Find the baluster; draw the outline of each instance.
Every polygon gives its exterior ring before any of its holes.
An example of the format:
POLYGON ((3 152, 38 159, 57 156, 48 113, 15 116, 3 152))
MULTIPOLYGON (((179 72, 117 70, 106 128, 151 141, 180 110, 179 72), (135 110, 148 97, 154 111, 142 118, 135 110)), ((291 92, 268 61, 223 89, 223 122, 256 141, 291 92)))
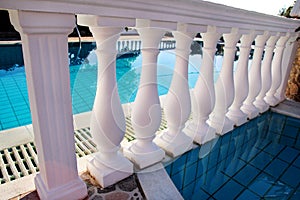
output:
POLYGON ((292 64, 296 56, 297 44, 296 40, 298 33, 296 34, 291 34, 291 36, 287 43, 286 42, 286 47, 283 55, 282 64, 282 80, 280 85, 275 94, 275 96, 279 101, 279 102, 283 101, 286 97, 285 96, 285 92, 287 85, 288 80, 289 78, 289 74, 291 70, 292 64))
POLYGON ((234 100, 231 106, 227 115, 228 118, 235 122, 235 125, 239 126, 246 122, 247 120, 247 114, 241 111, 241 107, 248 94, 249 89, 248 76, 248 70, 249 56, 251 48, 251 45, 253 41, 256 36, 255 31, 252 31, 248 34, 244 34, 241 38, 240 53, 237 66, 234 75, 234 81, 235 95, 234 100))
POLYGON ((20 32, 23 44, 22 45, 25 64, 26 75, 34 135, 35 144, 37 149, 39 169, 40 171, 35 178, 35 185, 40 198, 43 199, 82 199, 87 196, 87 191, 85 183, 79 178, 77 168, 74 142, 74 131, 72 113, 72 104, 70 90, 70 82, 68 60, 68 41, 67 37, 74 27, 74 15, 70 14, 24 11, 9 11, 10 19, 16 30, 20 32))
POLYGON ((233 66, 236 50, 236 45, 239 40, 241 36, 238 29, 233 28, 230 33, 226 34, 222 34, 225 41, 224 53, 224 57, 221 71, 218 79, 215 85, 215 89, 216 103, 214 109, 209 118, 209 124, 216 129, 217 133, 222 135, 233 129, 234 122, 227 117, 226 114, 230 105, 232 104, 234 96, 233 70, 233 66))
POLYGON ((119 151, 121 142, 125 133, 125 119, 118 93, 116 79, 116 58, 117 52, 114 47, 122 31, 125 24, 124 23, 133 25, 135 20, 119 18, 109 18, 85 15, 79 17, 79 24, 90 26, 89 27, 95 39, 97 47, 96 52, 98 60, 97 90, 91 117, 90 131, 94 142, 97 146, 98 152, 94 154, 93 159, 89 161, 87 167, 90 173, 99 183, 102 187, 106 187, 115 183, 127 177, 133 173, 133 164, 122 155, 119 151), (115 24, 119 23, 120 27, 106 27, 106 20, 115 21, 115 24))
POLYGON ((270 106, 274 106, 278 104, 280 100, 275 97, 276 90, 280 87, 282 76, 282 60, 283 54, 285 47, 286 43, 290 36, 289 33, 284 36, 281 36, 277 42, 275 48, 275 52, 272 63, 272 81, 270 89, 267 93, 265 98, 264 99, 270 106))
POLYGON ((217 28, 213 26, 207 26, 207 33, 201 33, 202 38, 204 43, 203 52, 203 58, 198 79, 192 94, 192 108, 193 118, 185 130, 185 133, 189 136, 196 142, 200 144, 204 144, 206 142, 211 140, 216 137, 215 133, 215 129, 209 126, 206 122, 210 113, 211 113, 215 104, 214 78, 213 76, 214 74, 214 59, 216 48, 217 43, 220 38, 221 34, 217 32, 217 28))
POLYGON ((161 110, 157 87, 157 57, 159 53, 159 44, 166 30, 159 28, 150 27, 153 21, 147 20, 137 19, 137 30, 142 41, 142 69, 139 88, 132 109, 131 121, 135 133, 136 139, 130 146, 124 148, 124 154, 140 168, 144 168, 160 161, 164 158, 165 152, 156 145, 153 141, 155 134, 159 127, 161 122, 161 110))
POLYGON ((278 40, 280 36, 277 34, 278 35, 271 36, 268 40, 266 44, 266 47, 264 57, 262 63, 261 71, 262 79, 262 86, 261 90, 254 103, 254 105, 258 108, 260 113, 262 113, 268 110, 269 109, 269 105, 265 102, 264 97, 265 97, 267 92, 270 89, 272 80, 271 73, 271 64, 273 56, 274 48, 275 50, 275 45, 278 40))
POLYGON ((126 49, 124 48, 126 48, 124 39, 122 42, 122 45, 121 52, 126 52, 126 49))
POLYGON ((184 126, 190 115, 191 109, 191 104, 189 88, 188 81, 188 65, 190 49, 191 44, 193 40, 193 36, 196 34, 186 32, 188 26, 184 24, 178 24, 177 31, 173 31, 173 35, 177 43, 176 51, 176 61, 173 75, 172 80, 166 99, 165 106, 164 110, 168 126, 168 130, 160 134, 155 138, 154 142, 159 146, 164 149, 167 153, 173 157, 180 155, 192 148, 192 144, 193 140, 185 134, 182 130, 184 126))
POLYGON ((120 43, 122 42, 118 41, 117 42, 117 48, 118 52, 121 52, 121 44, 120 43))
POLYGON ((130 47, 128 39, 126 42, 127 51, 130 51, 131 50, 130 47))
POLYGON ((251 119, 255 117, 259 114, 259 111, 253 104, 257 95, 258 95, 261 89, 261 67, 262 57, 266 42, 270 36, 269 32, 265 31, 263 35, 258 35, 255 40, 255 45, 253 59, 250 67, 249 76, 249 93, 246 99, 243 104, 242 108, 241 108, 243 112, 247 114, 249 119, 251 119))

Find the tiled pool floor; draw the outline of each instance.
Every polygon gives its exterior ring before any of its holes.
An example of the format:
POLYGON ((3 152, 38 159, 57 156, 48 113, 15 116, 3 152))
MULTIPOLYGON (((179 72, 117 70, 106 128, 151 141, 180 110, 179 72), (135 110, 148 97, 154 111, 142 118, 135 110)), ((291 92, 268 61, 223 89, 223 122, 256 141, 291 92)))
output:
POLYGON ((175 162, 165 167, 174 183, 185 199, 237 199, 241 200, 250 199, 300 199, 300 138, 298 135, 300 124, 300 120, 295 118, 283 116, 276 113, 269 112, 255 119, 227 134, 201 147, 196 148, 180 157, 175 162))

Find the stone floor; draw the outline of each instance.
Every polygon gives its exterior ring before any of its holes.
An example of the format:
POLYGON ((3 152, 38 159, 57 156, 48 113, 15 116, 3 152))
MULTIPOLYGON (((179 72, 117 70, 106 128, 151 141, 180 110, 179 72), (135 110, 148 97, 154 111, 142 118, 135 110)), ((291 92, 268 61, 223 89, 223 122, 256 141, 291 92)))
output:
MULTIPOLYGON (((141 200, 145 199, 143 195, 139 186, 139 182, 136 175, 135 174, 113 185, 106 188, 101 188, 96 182, 89 174, 90 173, 85 173, 81 174, 82 181, 83 180, 84 180, 87 186, 88 192, 88 197, 83 200, 141 200)), ((9 200, 40 200, 36 191, 34 191, 15 197, 9 200)))

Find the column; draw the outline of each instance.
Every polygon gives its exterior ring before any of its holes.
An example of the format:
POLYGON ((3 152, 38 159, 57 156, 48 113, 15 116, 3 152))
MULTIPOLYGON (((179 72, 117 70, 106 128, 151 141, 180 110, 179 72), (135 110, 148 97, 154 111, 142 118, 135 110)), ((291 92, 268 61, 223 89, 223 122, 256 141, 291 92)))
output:
POLYGON ((275 96, 279 101, 280 102, 284 100, 285 98, 285 93, 290 73, 292 66, 292 64, 294 60, 296 55, 297 45, 296 39, 299 34, 297 34, 299 33, 291 35, 291 36, 288 41, 287 41, 285 50, 283 55, 282 66, 282 80, 280 85, 275 94, 275 96))
POLYGON ((207 32, 201 34, 203 41, 204 46, 202 47, 203 53, 203 57, 201 66, 199 76, 193 91, 192 96, 193 99, 192 104, 192 110, 193 116, 192 122, 188 124, 187 128, 185 129, 185 133, 192 138, 196 142, 199 144, 203 144, 215 138, 215 129, 209 126, 206 121, 207 121, 209 115, 212 111, 214 107, 215 103, 214 78, 214 59, 216 48, 217 43, 221 36, 221 34, 217 32, 217 28, 213 26, 207 26, 207 32))
POLYGON ((233 69, 234 60, 236 51, 236 45, 239 40, 241 35, 236 28, 232 28, 231 33, 223 34, 223 37, 225 41, 224 52, 224 57, 220 74, 215 86, 216 103, 213 111, 209 117, 209 124, 216 129, 217 133, 222 135, 232 130, 233 128, 234 122, 227 117, 226 114, 233 101, 234 97, 233 69))
POLYGON ((283 54, 286 44, 286 43, 290 36, 289 34, 284 35, 286 36, 281 36, 277 42, 276 44, 274 58, 273 56, 272 67, 272 81, 270 89, 267 93, 265 98, 264 99, 270 106, 274 106, 278 104, 280 101, 275 96, 276 91, 280 86, 282 79, 282 60, 283 54))
POLYGON ((86 184, 79 178, 77 169, 72 111, 72 104, 70 90, 70 84, 68 60, 68 41, 67 37, 74 27, 75 17, 71 14, 23 11, 10 11, 10 19, 15 28, 20 32, 23 44, 23 53, 25 64, 27 82, 35 141, 38 157, 39 167, 40 171, 35 178, 35 184, 38 194, 41 199, 83 199, 87 194, 86 184))
POLYGON ((256 36, 255 31, 251 31, 249 34, 245 34, 241 36, 240 43, 241 41, 240 49, 240 53, 235 73, 234 74, 234 86, 235 92, 234 100, 227 114, 227 116, 230 120, 234 121, 235 125, 239 126, 246 122, 247 120, 247 114, 241 111, 241 107, 248 94, 249 90, 248 75, 248 70, 249 56, 251 48, 252 43, 254 39, 256 36))
POLYGON ((124 114, 121 105, 116 82, 116 56, 117 54, 116 45, 123 27, 134 24, 134 19, 114 18, 109 18, 86 15, 80 15, 78 18, 78 23, 82 25, 89 26, 97 45, 96 53, 98 60, 97 88, 91 117, 90 130, 93 140, 97 146, 98 152, 94 154, 92 159, 88 163, 87 168, 90 173, 102 187, 106 187, 115 183, 129 176, 133 173, 133 164, 119 152, 120 148, 120 144, 124 136, 126 127, 124 114), (113 23, 115 27, 110 27, 108 23, 113 23))
POLYGON ((261 66, 262 58, 265 46, 265 44, 269 37, 270 37, 269 32, 265 31, 263 35, 258 35, 255 40, 255 44, 254 51, 253 59, 250 67, 249 76, 249 93, 246 99, 243 104, 242 108, 241 108, 243 112, 247 114, 249 119, 251 119, 255 117, 259 114, 259 110, 252 104, 255 100, 261 89, 261 66))
POLYGON ((157 57, 159 53, 159 44, 166 31, 160 28, 151 27, 151 22, 153 21, 147 20, 137 19, 137 32, 139 33, 142 43, 142 68, 139 87, 132 109, 131 120, 136 139, 129 147, 124 148, 124 154, 141 169, 161 161, 165 157, 165 152, 154 143, 155 134, 159 127, 161 122, 161 108, 157 88, 157 57))
POLYGON ((265 97, 268 90, 270 89, 272 81, 271 72, 271 63, 273 58, 274 48, 275 50, 275 45, 278 40, 280 36, 278 34, 270 37, 267 42, 266 45, 264 57, 262 63, 261 76, 263 77, 262 80, 262 86, 261 90, 254 103, 254 105, 258 108, 260 113, 262 113, 268 110, 269 109, 269 105, 265 102, 264 97, 265 97))
POLYGON ((176 61, 173 75, 172 80, 166 99, 165 103, 164 112, 166 117, 168 128, 166 131, 158 135, 157 136, 154 141, 157 145, 164 149, 167 153, 173 157, 180 155, 191 149, 192 147, 193 140, 185 134, 182 130, 185 126, 185 124, 188 119, 190 115, 191 109, 191 102, 188 81, 188 66, 189 60, 190 48, 193 38, 195 34, 186 32, 186 25, 182 24, 178 24, 177 31, 173 31, 173 35, 176 41, 176 61))

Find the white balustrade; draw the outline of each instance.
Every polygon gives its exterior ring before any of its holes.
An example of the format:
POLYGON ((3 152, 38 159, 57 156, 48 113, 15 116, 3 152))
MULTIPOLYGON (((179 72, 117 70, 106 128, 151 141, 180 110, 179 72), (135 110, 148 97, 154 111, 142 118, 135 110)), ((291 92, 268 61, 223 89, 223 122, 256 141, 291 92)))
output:
POLYGON ((265 98, 264 99, 270 106, 274 106, 278 104, 281 101, 275 97, 276 90, 280 87, 282 76, 282 59, 286 43, 290 36, 290 34, 289 33, 284 36, 281 36, 277 42, 275 48, 275 52, 272 63, 272 82, 270 90, 267 93, 265 98))
POLYGON ((232 130, 235 123, 227 117, 226 114, 233 101, 234 97, 233 69, 234 60, 236 51, 236 45, 239 40, 241 36, 238 29, 233 28, 230 33, 226 34, 222 34, 225 42, 224 53, 224 57, 222 65, 222 68, 217 81, 215 85, 215 91, 216 101, 215 106, 212 112, 209 117, 209 124, 216 129, 216 132, 221 135, 222 135, 232 130))
POLYGON ((262 86, 261 90, 254 103, 254 105, 258 108, 260 113, 262 113, 268 110, 269 109, 269 105, 265 102, 264 98, 269 90, 271 86, 272 79, 271 72, 271 65, 276 42, 277 42, 280 36, 279 37, 279 33, 276 35, 274 35, 269 38, 266 44, 266 46, 264 56, 262 63, 261 71, 262 79, 262 86))
POLYGON ((266 42, 270 36, 269 32, 264 32, 264 34, 262 35, 258 35, 255 40, 255 44, 254 51, 253 59, 250 67, 249 76, 249 93, 246 99, 243 104, 242 108, 241 108, 243 112, 247 114, 249 119, 251 119, 255 117, 259 114, 259 110, 253 104, 261 89, 261 66, 262 58, 266 42))
POLYGON ((249 118, 253 118, 284 99, 284 91, 297 44, 292 42, 299 34, 292 34, 299 25, 299 21, 247 11, 202 1, 185 2, 168 0, 138 3, 134 0, 123 2, 118 0, 114 3, 109 0, 96 0, 71 2, 66 0, 54 1, 46 1, 37 0, 35 5, 31 0, 0 0, 0 8, 14 10, 10 12, 10 17, 15 27, 21 34, 33 126, 38 156, 40 173, 35 178, 36 188, 41 199, 83 199, 87 194, 86 186, 78 175, 75 151, 67 47, 67 37, 74 27, 75 18, 74 13, 78 15, 78 22, 90 27, 97 44, 98 70, 97 88, 90 126, 91 133, 98 150, 87 162, 87 169, 103 187, 113 184, 133 173, 133 165, 128 158, 139 168, 144 168, 162 160, 166 154, 161 147, 169 154, 175 157, 190 149, 193 140, 199 144, 203 144, 217 137, 216 133, 223 134, 233 129, 233 125, 241 125, 249 118), (126 50, 141 50, 143 62, 139 88, 132 108, 131 119, 136 139, 123 147, 123 153, 127 158, 120 153, 120 144, 125 132, 125 120, 117 89, 115 60, 117 53, 126 50), (157 88, 157 59, 160 47, 164 49, 171 49, 176 46, 176 61, 172 82, 164 104, 168 130, 156 135, 161 122, 161 108, 157 88), (197 32, 201 33, 204 46, 200 73, 193 92, 189 96, 188 79, 188 69, 189 49, 193 36, 197 32), (223 33, 225 42, 224 57, 221 72, 214 86, 214 61, 217 43, 223 33), (126 40, 118 41, 122 27, 134 26, 135 24, 141 40, 130 41, 126 40), (236 72, 233 78, 233 66, 237 41, 241 40, 240 53, 236 72), (176 42, 169 40, 161 40, 166 31, 173 31, 176 42), (249 53, 255 36, 254 56, 248 73, 249 53), (189 117, 192 109, 192 119, 185 124, 189 117), (266 52, 262 60, 264 48, 266 52))
POLYGON ((184 126, 190 115, 191 109, 191 104, 189 88, 188 81, 188 66, 189 60, 190 46, 193 40, 195 33, 187 33, 187 25, 183 24, 178 24, 177 31, 173 31, 173 34, 176 41, 176 47, 175 51, 176 55, 176 60, 172 80, 165 102, 164 112, 166 117, 168 128, 167 130, 157 136, 154 141, 157 145, 164 149, 169 155, 175 157, 184 153, 192 148, 193 140, 185 134, 182 130, 184 126))
POLYGON ((109 18, 85 15, 80 15, 78 18, 78 24, 89 26, 97 45, 96 53, 98 60, 98 65, 97 88, 91 118, 90 130, 93 140, 97 146, 98 152, 94 154, 93 159, 89 161, 87 168, 90 173, 102 187, 106 187, 115 183, 127 177, 133 173, 133 164, 122 155, 119 151, 121 142, 125 133, 125 119, 119 97, 116 80, 116 60, 117 50, 115 49, 116 43, 124 26, 128 25, 134 25, 135 20, 122 18, 109 18), (115 24, 115 27, 107 27, 108 22, 115 24))
POLYGON ((211 140, 216 137, 215 133, 215 129, 211 127, 207 124, 208 117, 214 108, 215 102, 214 77, 214 59, 216 48, 217 43, 221 36, 218 32, 216 27, 208 26, 207 28, 207 32, 201 34, 203 41, 204 46, 202 47, 203 53, 203 57, 199 75, 194 89, 192 94, 192 108, 193 118, 185 130, 186 134, 199 144, 203 144, 206 142, 211 140))
POLYGON ((68 60, 68 44, 67 36, 73 29, 74 25, 74 15, 68 14, 42 12, 24 11, 10 11, 10 19, 15 28, 21 34, 24 59, 26 67, 26 74, 34 134, 35 144, 37 149, 39 169, 40 171, 35 178, 35 185, 40 198, 43 199, 83 199, 87 194, 86 184, 79 178, 76 163, 74 132, 72 113, 72 104, 70 92, 70 82, 68 60))
POLYGON ((124 154, 140 168, 144 168, 160 161, 164 158, 165 152, 154 143, 153 140, 161 122, 161 108, 157 88, 157 57, 159 53, 159 44, 167 29, 162 29, 158 27, 152 27, 158 24, 172 24, 147 20, 137 19, 137 32, 139 33, 142 43, 142 69, 138 91, 132 109, 131 119, 133 128, 135 133, 136 139, 130 146, 124 148, 124 154))
POLYGON ((239 126, 246 122, 247 122, 247 114, 246 114, 240 110, 242 109, 240 109, 243 104, 243 102, 247 97, 249 91, 248 74, 248 70, 249 56, 251 48, 252 43, 256 35, 255 31, 249 31, 251 32, 247 34, 243 34, 240 40, 241 42, 240 49, 240 53, 235 73, 234 74, 234 83, 235 95, 234 100, 231 106, 227 115, 228 118, 235 122, 235 125, 239 126))

